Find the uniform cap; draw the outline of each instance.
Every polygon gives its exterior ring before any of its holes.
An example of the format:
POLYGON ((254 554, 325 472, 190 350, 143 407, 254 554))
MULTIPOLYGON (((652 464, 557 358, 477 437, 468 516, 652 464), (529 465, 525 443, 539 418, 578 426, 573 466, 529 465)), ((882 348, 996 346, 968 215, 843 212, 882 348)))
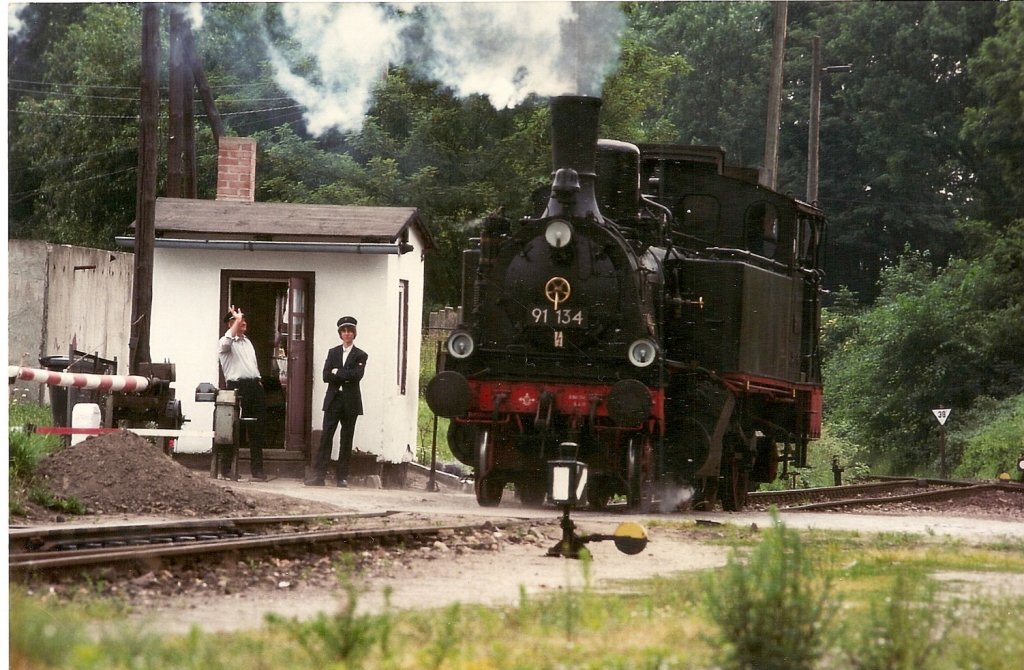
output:
POLYGON ((343 316, 338 320, 337 324, 337 328, 339 329, 346 326, 351 327, 357 327, 357 321, 354 317, 350 316, 343 316))

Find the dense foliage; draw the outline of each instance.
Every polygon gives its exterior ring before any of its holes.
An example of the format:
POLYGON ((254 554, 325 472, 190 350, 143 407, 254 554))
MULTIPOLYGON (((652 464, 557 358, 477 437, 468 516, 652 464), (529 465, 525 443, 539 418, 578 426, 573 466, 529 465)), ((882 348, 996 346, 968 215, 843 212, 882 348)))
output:
MULTIPOLYGON (((973 463, 969 445, 991 439, 956 420, 996 416, 1002 400, 1021 394, 1022 274, 1024 185, 1024 5, 1016 3, 932 2, 876 3, 789 2, 779 165, 779 189, 802 195, 806 179, 811 37, 820 35, 824 64, 852 64, 852 72, 823 77, 819 201, 831 217, 825 281, 833 296, 825 333, 828 379, 827 417, 833 438, 895 468, 934 469, 936 425, 929 411, 942 404, 955 409, 950 427, 950 457, 973 463), (984 412, 969 410, 979 398, 987 398, 984 412)), ((514 218, 529 211, 532 192, 550 179, 546 99, 531 93, 513 106, 496 109, 488 96, 424 74, 422 62, 397 59, 380 72, 359 127, 310 131, 311 108, 286 89, 279 68, 287 62, 290 77, 323 87, 330 83, 307 36, 296 31, 287 4, 208 3, 193 33, 227 133, 258 138, 257 199, 265 201, 418 206, 438 245, 427 263, 427 309, 458 302, 459 253, 481 217, 501 207, 514 218)), ((136 4, 28 4, 18 7, 9 41, 9 235, 106 248, 127 231, 135 215, 141 8, 136 4)), ((763 158, 773 3, 636 3, 621 4, 624 27, 616 40, 600 42, 593 54, 612 55, 618 64, 603 81, 602 135, 628 140, 722 145, 733 163, 753 169, 763 158)), ((216 157, 211 132, 196 101, 199 197, 213 197, 216 157)), ((493 34, 481 27, 455 44, 468 49, 486 35, 497 48, 516 33, 506 25, 493 34)), ((425 32, 430 11, 400 4, 382 13, 419 18, 407 25, 425 32)), ((167 4, 161 29, 164 89, 166 85, 167 32, 167 4)))

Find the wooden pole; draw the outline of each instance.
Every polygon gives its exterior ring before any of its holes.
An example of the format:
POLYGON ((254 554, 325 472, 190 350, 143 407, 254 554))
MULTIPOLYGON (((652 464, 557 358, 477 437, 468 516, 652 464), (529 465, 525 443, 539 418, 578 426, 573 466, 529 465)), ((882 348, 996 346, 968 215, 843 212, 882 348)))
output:
POLYGON ((186 21, 181 10, 172 5, 169 12, 169 39, 168 106, 167 175, 165 193, 168 197, 180 198, 184 196, 183 174, 183 165, 185 150, 185 127, 183 115, 183 109, 185 105, 184 75, 185 67, 185 53, 182 32, 186 21))
POLYGON ((777 171, 783 73, 784 50, 786 37, 786 27, 788 11, 788 1, 782 0, 773 3, 773 44, 771 60, 764 159, 759 181, 761 185, 774 190, 777 183, 777 171))
POLYGON ((157 174, 157 123, 159 112, 159 75, 160 47, 159 34, 160 12, 158 3, 144 3, 143 8, 142 41, 142 74, 140 96, 140 124, 133 284, 129 368, 134 374, 140 363, 151 361, 150 344, 154 239, 155 235, 155 209, 157 174))
POLYGON ((806 193, 806 199, 808 203, 815 204, 818 199, 820 112, 821 88, 821 76, 822 72, 820 46, 820 37, 815 35, 812 39, 812 66, 811 81, 808 150, 808 167, 806 193))

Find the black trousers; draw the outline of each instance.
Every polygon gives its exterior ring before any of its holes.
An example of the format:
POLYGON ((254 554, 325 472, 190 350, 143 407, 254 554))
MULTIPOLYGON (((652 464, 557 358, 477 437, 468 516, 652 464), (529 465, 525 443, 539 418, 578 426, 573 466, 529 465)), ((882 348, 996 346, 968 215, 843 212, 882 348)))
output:
POLYGON ((243 422, 242 426, 249 426, 249 441, 251 473, 255 476, 263 475, 263 450, 266 444, 267 422, 267 410, 266 395, 259 379, 242 379, 227 382, 227 387, 238 391, 241 404, 241 411, 240 418, 254 418, 256 422, 243 422))
POLYGON ((324 412, 320 445, 314 465, 314 478, 322 481, 325 477, 327 464, 330 458, 334 434, 340 425, 341 429, 340 438, 340 448, 336 471, 338 481, 347 479, 353 443, 353 438, 358 414, 351 414, 344 412, 340 393, 333 398, 331 403, 324 412))

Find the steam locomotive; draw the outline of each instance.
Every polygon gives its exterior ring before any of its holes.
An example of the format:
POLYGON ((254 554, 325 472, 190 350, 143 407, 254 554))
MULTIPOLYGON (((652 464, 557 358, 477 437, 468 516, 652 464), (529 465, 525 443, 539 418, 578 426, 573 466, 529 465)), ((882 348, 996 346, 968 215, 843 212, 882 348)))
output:
POLYGON ((598 510, 620 495, 632 509, 668 506, 743 508, 749 491, 777 477, 780 465, 806 466, 808 442, 820 434, 822 395, 819 346, 821 275, 819 253, 826 222, 820 209, 758 185, 755 171, 726 167, 722 148, 629 143, 598 138, 600 98, 566 96, 551 99, 553 181, 542 212, 514 222, 497 213, 482 222, 478 244, 463 252, 463 322, 449 336, 425 395, 432 412, 450 419, 449 444, 456 458, 475 469, 475 494, 480 506, 498 506, 509 483, 525 505, 543 504, 547 491, 547 461, 568 456, 588 464, 587 502, 598 510))

